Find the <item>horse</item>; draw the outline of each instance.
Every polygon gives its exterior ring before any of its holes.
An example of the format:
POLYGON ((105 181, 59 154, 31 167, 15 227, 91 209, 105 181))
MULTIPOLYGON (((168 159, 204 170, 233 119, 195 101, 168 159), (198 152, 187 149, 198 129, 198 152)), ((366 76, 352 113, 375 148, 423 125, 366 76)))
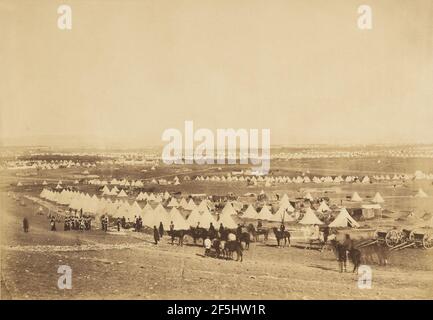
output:
POLYGON ((243 262, 242 244, 238 241, 227 241, 224 246, 224 249, 226 258, 230 258, 233 259, 233 252, 236 252, 237 256, 236 262, 237 261, 243 262))
POLYGON ((209 230, 200 227, 198 228, 191 227, 186 234, 189 234, 193 239, 195 245, 197 239, 202 239, 204 246, 204 240, 208 237, 212 240, 218 238, 218 232, 215 230, 209 230))
POLYGON ((358 249, 353 247, 348 250, 346 246, 342 244, 335 240, 332 240, 332 244, 334 248, 337 259, 339 263, 340 271, 340 273, 346 272, 347 257, 348 258, 349 257, 354 267, 352 272, 354 273, 358 271, 359 266, 361 263, 361 251, 358 249))
POLYGON ((248 232, 242 232, 237 236, 239 243, 244 242, 245 242, 245 249, 249 250, 250 240, 250 233, 248 232))
POLYGON ((275 236, 277 240, 278 247, 280 247, 280 241, 284 239, 284 247, 287 243, 288 241, 290 247, 290 238, 291 236, 289 231, 282 231, 277 229, 279 228, 274 227, 273 229, 272 227, 275 236))
POLYGON ((221 258, 225 258, 225 243, 226 241, 218 239, 214 239, 212 242, 212 249, 214 249, 216 254, 217 259, 218 258, 223 257, 221 258))
POLYGON ((249 224, 247 228, 248 232, 252 235, 253 239, 257 242, 259 241, 259 237, 260 235, 264 235, 264 241, 267 241, 268 239, 269 229, 265 228, 260 228, 256 230, 253 224, 249 224))
POLYGON ((166 232, 171 238, 171 244, 173 245, 175 238, 178 238, 179 240, 178 245, 183 246, 183 243, 184 237, 187 233, 187 230, 170 230, 166 232))

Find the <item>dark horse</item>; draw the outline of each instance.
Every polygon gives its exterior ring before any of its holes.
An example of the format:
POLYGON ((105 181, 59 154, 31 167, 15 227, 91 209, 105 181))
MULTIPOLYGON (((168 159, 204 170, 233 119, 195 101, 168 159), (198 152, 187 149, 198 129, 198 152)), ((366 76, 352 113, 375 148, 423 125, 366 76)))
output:
POLYGON ((275 235, 277 242, 279 248, 280 246, 280 241, 284 239, 284 247, 287 243, 288 241, 290 247, 290 236, 291 236, 289 231, 282 231, 275 227, 272 229, 275 235))
POLYGON ((237 239, 239 243, 245 242, 245 249, 249 250, 250 240, 250 233, 248 232, 242 232, 236 237, 239 239, 237 239))
POLYGON ((335 240, 334 240, 330 243, 332 243, 337 259, 339 263, 340 271, 341 273, 346 271, 347 258, 349 257, 351 261, 354 266, 353 271, 353 273, 357 272, 358 268, 361 263, 361 252, 360 250, 353 247, 349 249, 344 245, 335 240))
POLYGON ((226 257, 229 258, 233 259, 233 252, 236 252, 237 256, 236 262, 237 261, 243 262, 242 244, 238 241, 226 241, 224 247, 224 252, 226 257))
POLYGON ((210 231, 204 228, 197 228, 191 227, 186 234, 189 234, 193 239, 195 245, 198 239, 201 239, 203 242, 203 246, 204 244, 204 240, 209 236, 210 239, 212 240, 218 237, 218 232, 216 231, 210 231))
POLYGON ((247 228, 248 232, 252 235, 253 239, 257 242, 259 241, 259 236, 262 235, 264 236, 264 241, 267 241, 268 239, 269 229, 265 228, 260 228, 256 230, 253 224, 249 224, 247 228))
POLYGON ((249 249, 250 241, 250 233, 248 232, 243 232, 239 233, 235 231, 237 230, 231 229, 223 229, 219 235, 219 239, 223 241, 228 241, 228 235, 231 234, 229 233, 236 234, 236 240, 240 243, 245 242, 245 249, 249 249))
POLYGON ((186 230, 174 230, 172 231, 170 230, 166 232, 171 238, 171 244, 173 245, 175 238, 178 238, 179 240, 178 245, 183 246, 183 244, 184 236, 189 232, 186 230))

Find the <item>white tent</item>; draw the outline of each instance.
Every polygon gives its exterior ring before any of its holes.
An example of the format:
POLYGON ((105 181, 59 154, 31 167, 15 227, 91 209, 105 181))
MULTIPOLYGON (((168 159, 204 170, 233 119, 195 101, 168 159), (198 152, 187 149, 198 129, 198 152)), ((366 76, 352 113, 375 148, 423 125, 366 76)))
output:
POLYGON ((220 224, 223 224, 224 228, 233 229, 237 228, 237 224, 236 223, 233 219, 231 215, 220 215, 217 224, 218 225, 214 227, 220 226, 220 224))
POLYGON ((257 212, 251 204, 250 204, 244 213, 243 212, 242 218, 257 219, 259 218, 259 216, 257 212))
POLYGON ((237 215, 237 213, 235 209, 233 207, 230 202, 227 202, 220 215, 220 216, 224 216, 226 215, 230 216, 233 215, 237 215))
POLYGON ((359 195, 357 192, 354 192, 351 198, 351 201, 358 202, 364 201, 363 200, 359 195))
POLYGON ((258 215, 258 219, 263 220, 267 220, 272 221, 273 217, 273 216, 268 206, 264 205, 260 211, 258 215))
POLYGON ((372 202, 377 203, 383 203, 384 201, 384 200, 379 192, 376 192, 376 193, 373 199, 372 198, 372 202))
POLYGON ((142 210, 138 203, 135 200, 131 207, 132 212, 133 210, 134 216, 136 215, 139 216, 141 214, 142 210))
POLYGON ((153 210, 152 206, 148 203, 146 203, 146 204, 142 210, 142 214, 143 216, 153 211, 153 210))
POLYGON ((47 185, 47 182, 44 180, 42 184, 43 185, 47 185))
POLYGON ((323 224, 323 222, 319 220, 315 213, 314 212, 311 208, 307 208, 305 213, 303 217, 299 222, 300 224, 309 225, 319 225, 323 224))
POLYGON ((200 213, 197 208, 194 208, 188 217, 186 221, 189 226, 192 227, 196 227, 198 222, 199 222, 200 217, 200 213))
POLYGON ((171 198, 170 202, 168 203, 167 207, 178 207, 179 205, 175 198, 173 198, 175 197, 171 198))
POLYGON ((117 196, 118 197, 127 197, 127 195, 123 189, 122 189, 117 196))
POLYGON ((187 200, 186 202, 185 198, 181 198, 180 203, 179 201, 179 206, 182 208, 187 209, 188 205, 187 200))
MULTIPOLYGON (((212 223, 214 227, 217 227, 217 222, 208 210, 206 210, 199 216, 200 227, 208 229, 209 228, 211 223, 212 223)), ((224 218, 223 216, 222 218, 224 218)))
POLYGON ((284 209, 289 212, 294 212, 295 210, 291 204, 287 195, 285 194, 282 198, 279 203, 279 207, 282 209, 284 209))
POLYGON ((208 210, 207 200, 206 202, 206 200, 202 200, 198 207, 199 212, 203 212, 208 210))
POLYGON ((421 198, 425 198, 429 196, 420 188, 415 196, 416 197, 421 198))
POLYGON ((156 199, 155 195, 152 193, 151 192, 147 198, 147 201, 155 201, 156 199))
POLYGON ((322 201, 319 206, 317 210, 317 211, 322 212, 324 212, 331 211, 329 207, 325 201, 322 201))
POLYGON ((159 222, 162 222, 164 227, 168 229, 170 222, 168 213, 161 204, 158 204, 156 208, 155 208, 153 212, 158 216, 159 222))
POLYGON ((350 215, 345 208, 342 208, 339 213, 337 217, 329 224, 329 227, 359 227, 359 225, 350 215))
POLYGON ((290 222, 296 220, 290 215, 288 210, 282 207, 280 207, 275 214, 272 215, 272 217, 271 221, 280 222, 290 222))
POLYGON ((187 206, 184 208, 187 210, 191 210, 191 211, 197 208, 197 207, 194 202, 192 198, 190 198, 190 200, 188 202, 187 206))
POLYGON ((173 207, 170 212, 169 214, 169 218, 170 222, 173 222, 174 228, 174 230, 188 230, 189 228, 189 226, 177 208, 173 207))

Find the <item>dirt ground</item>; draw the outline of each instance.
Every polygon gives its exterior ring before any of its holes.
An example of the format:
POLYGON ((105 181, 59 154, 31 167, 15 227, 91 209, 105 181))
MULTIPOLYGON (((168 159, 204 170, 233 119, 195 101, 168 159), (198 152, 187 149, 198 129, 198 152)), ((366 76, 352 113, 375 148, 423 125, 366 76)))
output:
POLYGON ((1 299, 209 299, 433 299, 433 250, 408 249, 393 253, 389 258, 389 266, 370 265, 372 272, 372 289, 358 289, 358 274, 338 273, 338 266, 332 251, 305 250, 303 243, 293 243, 292 247, 278 248, 275 240, 269 239, 267 243, 252 243, 249 250, 244 250, 244 262, 229 261, 203 256, 204 249, 189 242, 182 247, 172 245, 166 236, 157 246, 153 244, 150 235, 126 231, 105 233, 99 230, 85 232, 73 231, 63 232, 60 224, 56 232, 50 232, 47 217, 34 214, 38 206, 26 198, 23 205, 1 191, 1 299), (60 290, 56 285, 60 276, 57 272, 59 265, 69 265, 72 269, 72 289, 60 290), (30 219, 30 233, 22 232, 22 220, 25 215, 30 219))

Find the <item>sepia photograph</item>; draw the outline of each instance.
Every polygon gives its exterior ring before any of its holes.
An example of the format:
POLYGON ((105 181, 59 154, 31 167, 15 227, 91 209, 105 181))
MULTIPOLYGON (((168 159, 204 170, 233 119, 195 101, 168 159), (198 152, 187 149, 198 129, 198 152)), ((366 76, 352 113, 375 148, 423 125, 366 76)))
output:
POLYGON ((269 315, 265 300, 433 300, 433 0, 7 0, 0 0, 0 300, 177 300, 164 310, 165 316, 242 315, 269 315), (184 304, 189 300, 221 301, 208 307, 184 304), (242 304, 224 304, 224 300, 243 300, 242 304))

